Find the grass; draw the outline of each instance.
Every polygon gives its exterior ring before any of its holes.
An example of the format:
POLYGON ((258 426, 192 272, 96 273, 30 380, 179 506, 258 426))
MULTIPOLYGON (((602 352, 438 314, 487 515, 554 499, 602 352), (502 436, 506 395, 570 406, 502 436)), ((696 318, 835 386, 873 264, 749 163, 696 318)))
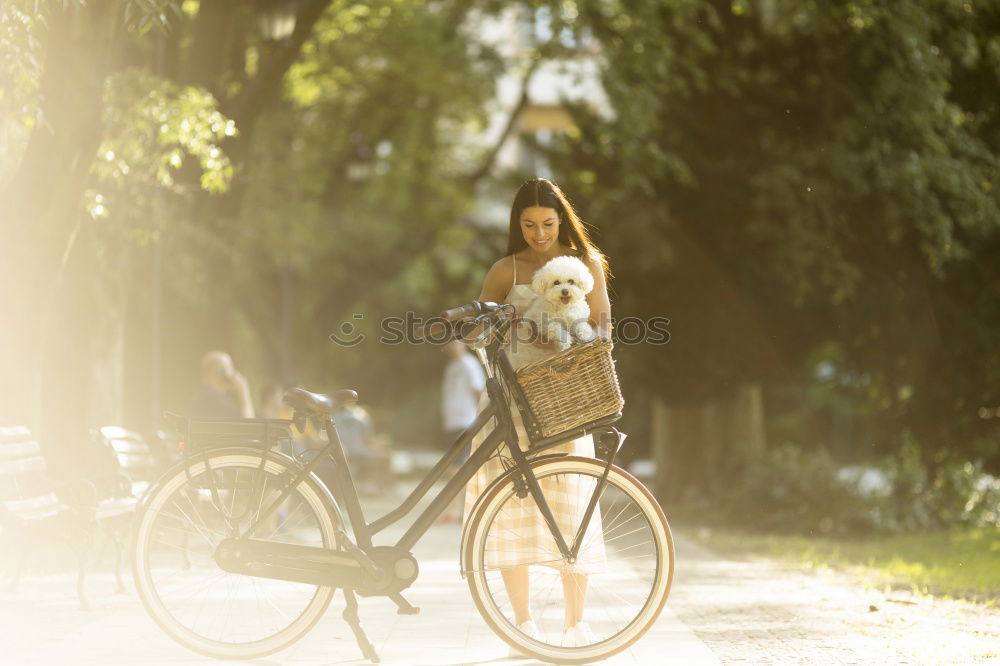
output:
POLYGON ((731 556, 765 556, 800 566, 846 570, 859 574, 869 584, 894 588, 905 588, 920 594, 968 600, 992 607, 1000 607, 1000 528, 967 528, 945 533, 925 533, 871 537, 860 539, 753 534, 732 530, 701 529, 696 531, 698 538, 709 547, 731 556))

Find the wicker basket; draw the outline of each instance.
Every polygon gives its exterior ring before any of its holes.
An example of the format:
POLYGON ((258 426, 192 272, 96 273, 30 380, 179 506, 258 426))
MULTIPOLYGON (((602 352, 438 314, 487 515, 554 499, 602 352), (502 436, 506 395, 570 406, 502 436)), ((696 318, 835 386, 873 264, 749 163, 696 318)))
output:
POLYGON ((591 342, 573 346, 563 352, 524 366, 516 372, 517 380, 526 399, 542 436, 548 437, 566 432, 581 425, 621 412, 624 405, 611 352, 612 343, 599 337, 591 342))

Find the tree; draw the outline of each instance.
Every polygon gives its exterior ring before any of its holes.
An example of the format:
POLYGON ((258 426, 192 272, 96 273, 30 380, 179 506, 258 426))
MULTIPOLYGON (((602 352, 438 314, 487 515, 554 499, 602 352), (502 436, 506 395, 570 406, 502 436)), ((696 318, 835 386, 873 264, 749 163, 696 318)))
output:
MULTIPOLYGON (((27 137, 23 144, 13 146, 12 174, 2 186, 6 203, 3 294, 0 305, 12 326, 4 327, 1 366, 4 417, 37 424, 39 406, 46 405, 49 443, 72 452, 85 436, 86 415, 95 394, 92 358, 105 352, 115 314, 108 307, 107 270, 108 230, 90 224, 91 218, 101 218, 107 209, 97 189, 85 200, 100 178, 94 169, 106 126, 123 118, 109 118, 108 109, 141 124, 141 129, 166 135, 142 147, 196 153, 213 148, 176 136, 177 124, 186 122, 173 117, 129 116, 136 108, 116 105, 106 97, 122 93, 114 84, 127 68, 135 43, 128 34, 165 21, 170 2, 121 2, 89 4, 78 2, 5 4, 2 52, 5 71, 16 84, 6 90, 3 121, 13 135, 27 137)), ((142 178, 156 172, 161 151, 133 151, 140 163, 125 164, 108 149, 102 154, 104 161, 134 169, 133 178, 140 188, 150 187, 142 178)), ((149 90, 150 102, 168 116, 175 101, 181 113, 196 100, 184 100, 162 87, 149 90)), ((189 134, 201 136, 203 119, 193 117, 189 134)))
MULTIPOLYGON (((330 0, 295 3, 295 30, 284 41, 264 39, 257 22, 274 2, 123 2, 50 4, 50 30, 36 20, 29 39, 16 42, 8 52, 37 58, 36 87, 20 96, 33 99, 51 126, 36 125, 6 192, 17 200, 15 249, 25 250, 26 291, 10 299, 19 338, 3 359, 13 368, 3 395, 16 395, 15 384, 41 376, 35 365, 46 359, 46 395, 23 391, 20 400, 4 401, 5 419, 36 421, 32 413, 39 403, 48 406, 44 439, 67 448, 95 421, 91 398, 117 386, 121 395, 104 399, 136 427, 151 425, 149 407, 158 388, 150 363, 157 264, 162 266, 162 365, 165 405, 183 411, 197 356, 207 348, 222 347, 238 351, 258 381, 358 377, 389 401, 426 381, 418 371, 408 382, 386 382, 412 350, 395 349, 363 359, 349 350, 331 351, 327 335, 356 312, 364 314, 371 333, 382 315, 442 307, 451 292, 466 296, 486 264, 466 257, 477 232, 455 224, 467 215, 477 183, 488 175, 495 149, 470 150, 463 134, 483 128, 485 101, 493 95, 493 77, 505 64, 489 46, 470 48, 466 24, 471 13, 498 11, 499 3, 446 2, 421 5, 392 0, 364 4, 330 0), (101 38, 102 50, 88 51, 88 77, 59 96, 61 116, 51 118, 49 88, 72 76, 73 61, 62 48, 66 36, 84 32, 101 38), (38 334, 48 310, 50 339, 38 334), (70 134, 81 137, 77 145, 63 145, 70 134), (50 163, 63 175, 49 178, 50 163)), ((423 355, 423 369, 436 372, 438 355, 423 355)))
POLYGON ((615 107, 615 119, 603 120, 579 109, 580 133, 563 147, 571 187, 587 198, 591 216, 609 230, 601 240, 611 257, 630 257, 616 264, 619 312, 669 315, 672 337, 668 347, 638 349, 632 371, 640 384, 677 402, 726 393, 744 380, 813 382, 817 350, 826 349, 842 383, 869 411, 876 426, 870 444, 880 449, 895 447, 907 429, 928 447, 973 453, 975 438, 985 432, 976 408, 997 402, 998 351, 986 332, 997 329, 996 263, 986 260, 997 248, 1000 202, 995 184, 998 172, 996 94, 1000 65, 996 35, 1000 14, 991 6, 942 1, 889 6, 872 2, 819 2, 790 5, 762 2, 580 2, 579 21, 594 30, 607 63, 603 82, 615 107))

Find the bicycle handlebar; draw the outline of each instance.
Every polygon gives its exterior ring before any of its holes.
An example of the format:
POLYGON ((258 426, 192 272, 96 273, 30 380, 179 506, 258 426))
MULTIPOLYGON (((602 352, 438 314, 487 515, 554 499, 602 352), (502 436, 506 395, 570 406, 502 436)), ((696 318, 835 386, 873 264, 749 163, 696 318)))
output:
POLYGON ((448 333, 454 329, 454 324, 478 315, 490 315, 502 310, 504 305, 486 301, 473 301, 464 305, 443 311, 436 320, 432 320, 423 326, 415 330, 415 337, 419 340, 432 336, 436 336, 448 333))
POLYGON ((500 309, 500 306, 492 302, 484 302, 474 301, 459 307, 443 311, 439 316, 443 319, 453 322, 467 317, 473 315, 484 313, 491 313, 500 309))
POLYGON ((449 333, 453 327, 447 322, 441 321, 431 321, 424 325, 414 330, 414 337, 418 340, 422 340, 427 337, 436 337, 440 335, 449 333))

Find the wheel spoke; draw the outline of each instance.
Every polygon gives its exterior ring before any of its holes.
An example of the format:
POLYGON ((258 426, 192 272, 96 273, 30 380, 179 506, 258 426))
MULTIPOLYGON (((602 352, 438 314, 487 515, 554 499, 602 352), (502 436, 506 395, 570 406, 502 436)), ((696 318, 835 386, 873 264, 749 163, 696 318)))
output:
MULTIPOLYGON (((238 519, 242 530, 261 515, 263 509, 276 497, 277 478, 285 471, 284 462, 270 460, 261 468, 259 455, 222 453, 206 462, 206 470, 214 476, 221 496, 217 504, 201 504, 202 490, 211 486, 204 474, 188 476, 183 470, 159 482, 157 492, 147 500, 136 537, 139 548, 136 559, 137 587, 148 609, 171 636, 192 649, 218 658, 247 659, 267 655, 295 641, 319 619, 332 597, 333 588, 277 581, 223 571, 214 558, 218 542, 229 537, 226 516, 238 519), (215 515, 206 514, 207 507, 214 506, 215 515), (249 479, 260 482, 257 490, 249 479)), ((293 489, 282 504, 288 510, 279 520, 267 521, 269 535, 254 539, 284 542, 286 538, 295 542, 320 545, 334 543, 334 519, 317 487, 305 480, 293 489)))
MULTIPOLYGON (((494 489, 469 519, 471 532, 465 544, 473 549, 467 576, 477 607, 496 629, 528 653, 547 661, 567 659, 566 647, 561 645, 565 619, 582 612, 595 637, 591 645, 572 648, 582 659, 597 661, 628 647, 649 628, 659 612, 668 593, 669 545, 669 532, 658 509, 645 492, 628 477, 615 472, 610 474, 587 528, 582 532, 577 560, 571 564, 561 556, 535 502, 518 500, 511 482, 494 489), (509 596, 499 571, 527 566, 531 615, 539 629, 542 648, 518 631, 509 596), (583 605, 570 612, 566 607, 566 596, 583 605)), ((604 467, 604 463, 570 459, 534 462, 533 467, 560 530, 567 539, 575 539, 604 467)))

